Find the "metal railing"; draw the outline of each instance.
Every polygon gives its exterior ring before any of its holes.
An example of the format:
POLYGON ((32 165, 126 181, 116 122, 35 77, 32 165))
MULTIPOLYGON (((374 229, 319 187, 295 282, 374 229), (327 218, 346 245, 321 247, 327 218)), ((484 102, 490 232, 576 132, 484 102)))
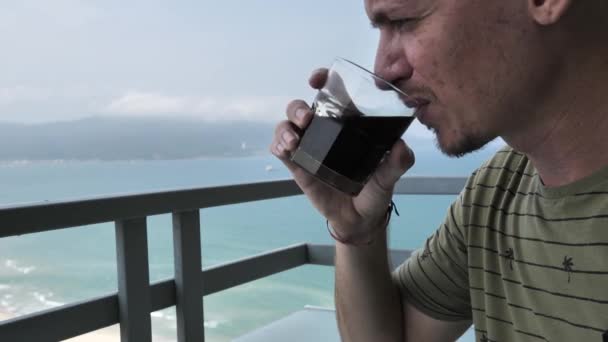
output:
MULTIPOLYGON (((333 266, 334 246, 302 244, 291 246, 216 266, 202 270, 199 209, 298 195, 302 193, 292 180, 267 182, 127 195, 51 203, 47 202, 36 204, 0 208, 0 238, 115 221, 118 280, 118 292, 104 296, 73 303, 0 322, 0 341, 53 341, 67 339, 120 323, 121 341, 138 342, 152 341, 150 312, 176 306, 178 342, 204 341, 203 296, 207 295, 306 264, 333 266), (173 217, 173 234, 175 278, 150 284, 146 220, 148 216, 171 213, 173 217)), ((407 177, 401 180, 396 187, 395 194, 435 195, 460 193, 466 178, 407 177)), ((396 263, 408 257, 409 251, 391 251, 391 260, 396 263)))

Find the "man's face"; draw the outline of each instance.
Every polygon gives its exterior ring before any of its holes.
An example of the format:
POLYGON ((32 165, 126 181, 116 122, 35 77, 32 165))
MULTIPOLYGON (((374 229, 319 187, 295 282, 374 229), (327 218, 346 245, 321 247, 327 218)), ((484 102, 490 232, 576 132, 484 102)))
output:
POLYGON ((439 147, 448 155, 459 156, 480 148, 496 137, 507 134, 524 122, 526 113, 532 106, 529 98, 541 81, 531 81, 534 77, 532 70, 542 62, 531 45, 528 32, 534 27, 526 11, 527 1, 512 0, 365 0, 366 10, 373 25, 379 28, 380 36, 375 68, 376 73, 395 84, 411 96, 429 103, 419 108, 418 119, 436 133, 439 147))

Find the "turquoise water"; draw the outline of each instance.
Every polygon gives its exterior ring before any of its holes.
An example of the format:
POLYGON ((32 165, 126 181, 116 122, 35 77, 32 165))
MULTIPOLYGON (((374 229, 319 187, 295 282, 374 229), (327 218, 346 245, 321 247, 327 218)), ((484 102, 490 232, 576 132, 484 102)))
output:
MULTIPOLYGON (((288 172, 271 155, 237 159, 211 159, 164 161, 102 162, 9 162, 0 164, 0 205, 51 200, 61 200, 102 195, 258 181, 289 178, 288 172), (270 171, 265 170, 268 165, 274 168, 270 171)), ((116 291, 116 261, 113 223, 0 239, 0 311, 16 315, 23 314, 116 291)), ((290 198, 264 201, 201 210, 203 263, 205 267, 300 242, 332 243, 325 230, 325 222, 301 195, 290 198)), ((333 307, 333 268, 319 266, 305 266, 206 297, 204 302, 206 333, 210 341, 225 341, 301 309, 306 305, 333 307)), ((440 223, 453 196, 397 196, 395 200, 402 215, 392 222, 391 246, 401 248, 417 248, 440 223)), ((173 276, 171 217, 167 214, 148 218, 150 277, 153 282, 173 276)), ((419 157, 417 167, 409 174, 442 175, 466 175, 487 157, 487 153, 456 161, 427 156, 419 157)), ((175 313, 172 308, 153 314, 154 335, 175 339, 175 313)))

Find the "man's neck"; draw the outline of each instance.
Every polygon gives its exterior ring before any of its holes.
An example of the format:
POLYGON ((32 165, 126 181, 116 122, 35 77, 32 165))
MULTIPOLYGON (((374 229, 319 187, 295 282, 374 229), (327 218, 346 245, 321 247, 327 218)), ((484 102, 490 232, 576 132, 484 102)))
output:
POLYGON ((503 137, 506 142, 517 150, 527 155, 537 170, 545 186, 554 187, 569 184, 588 176, 608 165, 608 68, 602 60, 598 65, 589 65, 565 80, 559 94, 555 94, 555 100, 546 106, 532 123, 524 129, 510 136, 503 137))

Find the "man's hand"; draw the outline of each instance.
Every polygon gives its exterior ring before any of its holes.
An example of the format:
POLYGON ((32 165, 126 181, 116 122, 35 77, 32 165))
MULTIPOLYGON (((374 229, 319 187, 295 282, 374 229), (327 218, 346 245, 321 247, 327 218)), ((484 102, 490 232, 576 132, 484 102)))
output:
MULTIPOLYGON (((340 236, 347 239, 353 236, 364 236, 371 234, 379 225, 383 225, 387 208, 391 200, 395 183, 414 163, 415 158, 413 153, 402 140, 398 141, 370 179, 358 196, 352 197, 336 190, 317 179, 290 161, 291 153, 297 148, 301 136, 313 117, 313 112, 304 100, 293 100, 287 107, 287 120, 281 122, 276 126, 274 138, 269 150, 281 160, 291 172, 296 182, 318 211, 329 220, 331 225, 340 236)), ((327 68, 314 71, 309 81, 310 86, 316 89, 322 88, 327 79, 327 68)))

